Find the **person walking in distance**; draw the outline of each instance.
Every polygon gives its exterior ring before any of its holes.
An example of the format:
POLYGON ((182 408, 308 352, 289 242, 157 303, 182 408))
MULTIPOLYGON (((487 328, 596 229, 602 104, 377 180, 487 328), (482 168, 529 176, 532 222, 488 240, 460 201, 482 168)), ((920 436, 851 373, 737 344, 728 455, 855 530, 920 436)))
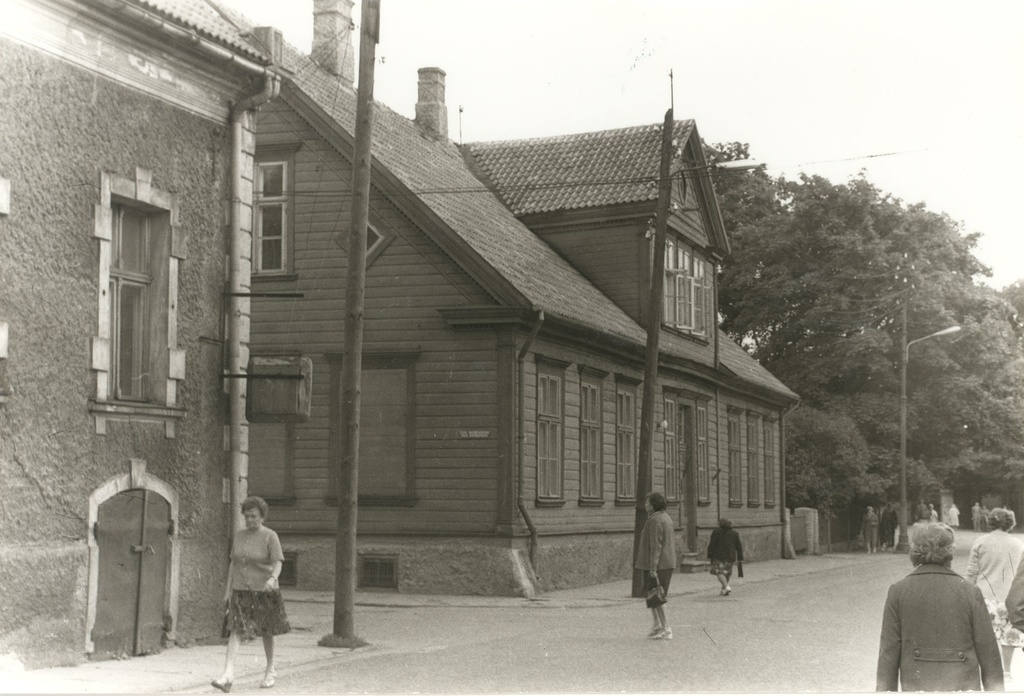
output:
POLYGON ((738 534, 732 527, 731 521, 726 518, 720 518, 718 527, 712 532, 707 549, 707 556, 711 564, 710 573, 717 577, 721 586, 720 594, 725 597, 731 593, 730 581, 734 562, 742 563, 743 559, 742 543, 738 534))
POLYGON ((955 530, 959 528, 959 520, 960 512, 955 503, 952 502, 947 512, 948 520, 948 524, 955 530))
POLYGON ((982 593, 996 639, 1000 646, 1005 681, 1009 680, 1012 659, 1015 649, 1024 647, 1024 634, 1012 627, 1009 621, 1006 601, 1014 578, 1024 556, 1024 542, 1009 533, 1015 527, 1015 516, 1012 511, 1002 508, 995 508, 990 511, 989 524, 993 531, 976 539, 970 550, 965 578, 978 586, 982 593))
POLYGON ((260 685, 264 689, 274 686, 276 679, 274 656, 274 636, 289 632, 290 628, 279 586, 279 580, 284 558, 278 535, 263 524, 268 512, 268 505, 262 498, 253 496, 242 501, 241 509, 245 522, 245 528, 236 532, 233 544, 224 599, 226 612, 223 631, 228 640, 224 671, 211 685, 224 692, 230 692, 234 676, 234 665, 242 640, 257 636, 262 636, 267 665, 264 678, 260 685))
POLYGON ((975 532, 981 531, 981 507, 979 502, 975 502, 971 509, 972 517, 973 528, 975 532))
POLYGON ((864 537, 866 549, 868 553, 876 553, 878 545, 878 536, 879 518, 872 506, 868 506, 862 521, 862 533, 864 537))
POLYGON ((647 494, 644 503, 648 518, 642 530, 637 551, 636 568, 645 572, 646 578, 644 589, 648 592, 660 587, 660 592, 648 598, 647 604, 652 611, 653 627, 647 636, 653 639, 669 640, 673 638, 672 630, 667 623, 664 607, 676 562, 675 538, 673 522, 666 511, 667 501, 661 492, 652 492, 647 494))

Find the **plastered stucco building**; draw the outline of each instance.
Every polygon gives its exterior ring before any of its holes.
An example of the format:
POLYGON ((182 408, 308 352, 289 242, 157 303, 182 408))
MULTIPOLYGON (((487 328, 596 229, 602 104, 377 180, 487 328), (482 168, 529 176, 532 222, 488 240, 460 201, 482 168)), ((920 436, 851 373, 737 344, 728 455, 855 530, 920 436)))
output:
POLYGON ((247 359, 248 268, 254 108, 276 88, 269 55, 240 41, 205 2, 9 0, 0 23, 0 596, 0 653, 31 667, 153 651, 170 641, 190 641, 216 635, 237 489, 230 474, 244 457, 240 403, 246 380, 231 377, 247 359))

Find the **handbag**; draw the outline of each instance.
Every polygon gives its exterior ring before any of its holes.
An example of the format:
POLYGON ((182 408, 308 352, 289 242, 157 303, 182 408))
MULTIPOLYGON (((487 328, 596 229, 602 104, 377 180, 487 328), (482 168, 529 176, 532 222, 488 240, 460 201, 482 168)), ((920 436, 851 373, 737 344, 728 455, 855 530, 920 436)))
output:
POLYGON ((665 604, 667 600, 664 590, 657 578, 657 576, 654 576, 654 585, 646 591, 646 606, 649 608, 654 608, 665 604))

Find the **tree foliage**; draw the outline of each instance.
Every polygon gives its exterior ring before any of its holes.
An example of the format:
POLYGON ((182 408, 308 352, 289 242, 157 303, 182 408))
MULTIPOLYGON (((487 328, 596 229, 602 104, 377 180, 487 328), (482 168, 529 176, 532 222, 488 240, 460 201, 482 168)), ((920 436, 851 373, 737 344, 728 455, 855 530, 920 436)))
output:
MULTIPOLYGON (((839 185, 821 177, 801 175, 796 181, 769 175, 762 170, 740 173, 723 170, 713 178, 733 252, 718 280, 723 329, 748 349, 754 357, 801 396, 801 406, 787 421, 787 492, 789 504, 832 505, 893 497, 898 489, 900 368, 904 310, 907 338, 911 341, 952 325, 963 327, 955 336, 912 344, 908 365, 908 476, 911 493, 942 485, 984 485, 993 490, 1008 480, 1024 481, 1024 348, 1021 319, 1024 315, 1024 280, 997 292, 975 281, 989 272, 971 253, 980 235, 964 233, 960 224, 919 204, 909 205, 880 191, 862 175, 839 185)), ((708 148, 710 162, 747 158, 747 145, 732 143, 708 148)))

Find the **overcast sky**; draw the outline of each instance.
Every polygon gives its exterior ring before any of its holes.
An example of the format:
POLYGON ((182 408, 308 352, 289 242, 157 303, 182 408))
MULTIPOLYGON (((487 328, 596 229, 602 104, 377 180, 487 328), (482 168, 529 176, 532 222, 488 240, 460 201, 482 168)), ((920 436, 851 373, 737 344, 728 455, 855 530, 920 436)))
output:
MULTIPOLYGON (((985 281, 997 289, 1024 277, 1024 244, 1020 208, 1024 154, 1024 3, 1013 0, 828 0, 383 0, 375 80, 375 99, 413 118, 419 67, 434 66, 445 69, 451 138, 465 142, 547 136, 661 122, 672 97, 668 73, 674 71, 675 118, 693 118, 707 142, 743 141, 772 174, 821 173, 839 184, 863 169, 872 183, 909 203, 920 202, 963 223, 965 231, 984 234, 975 255, 995 273, 985 281)), ((277 26, 291 44, 308 53, 312 37, 312 0, 225 0, 258 23, 277 26)))

